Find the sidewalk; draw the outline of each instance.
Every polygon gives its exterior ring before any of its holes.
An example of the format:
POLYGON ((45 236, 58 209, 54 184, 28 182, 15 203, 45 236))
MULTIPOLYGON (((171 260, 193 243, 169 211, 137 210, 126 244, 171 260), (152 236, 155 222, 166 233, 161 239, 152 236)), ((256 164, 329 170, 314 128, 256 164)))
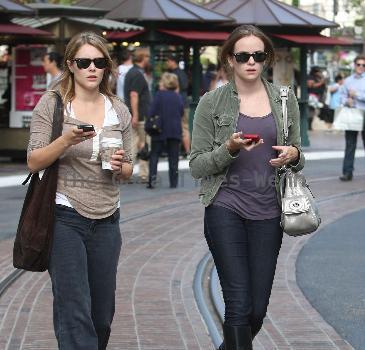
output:
MULTIPOLYGON (((202 232, 203 207, 195 200, 196 192, 170 194, 159 201, 158 205, 172 208, 122 224, 123 245, 118 274, 117 299, 116 311, 109 349, 122 350, 203 350, 213 349, 195 301, 192 287, 194 275, 198 264, 208 251, 202 232)), ((306 300, 296 284, 295 262, 299 251, 309 237, 295 238, 285 237, 280 255, 269 311, 263 330, 259 335, 255 350, 292 349, 297 350, 314 349, 318 350, 337 349, 352 349, 321 317, 306 300)), ((32 349, 57 349, 52 327, 52 306, 51 287, 47 273, 32 274, 27 272, 0 298, 0 348, 5 350, 32 349)), ((351 201, 331 201, 321 205, 321 212, 324 220, 323 227, 345 214, 354 210, 351 201)), ((123 216, 134 215, 156 207, 156 203, 141 200, 133 203, 124 205, 123 216)), ((6 241, 0 245, 2 271, 6 269, 10 256, 11 241, 6 241)), ((313 189, 320 199, 328 196, 331 192, 318 184, 313 189)), ((357 209, 361 207, 365 208, 365 195, 356 195, 351 199, 357 203, 357 209)), ((350 185, 353 190, 359 186, 365 187, 365 179, 353 181, 350 185)), ((348 190, 347 186, 339 184, 338 193, 348 190)))
MULTIPOLYGON (((212 344, 196 304, 192 288, 194 276, 198 264, 208 251, 203 235, 203 208, 197 200, 197 190, 182 192, 173 192, 163 195, 157 191, 154 200, 138 199, 122 205, 122 219, 144 213, 148 214, 121 224, 123 244, 118 273, 116 312, 108 350, 212 350, 212 344), (161 209, 151 214, 147 213, 157 207, 161 209)), ((327 350, 331 349, 346 350, 352 349, 307 301, 297 285, 296 262, 299 252, 310 237, 292 238, 285 236, 279 258, 276 276, 267 317, 255 343, 255 350, 327 350)), ((47 273, 25 273, 0 297, 0 350, 57 350, 52 325, 52 298, 50 281, 47 273)), ((337 176, 326 181, 326 186, 320 181, 313 183, 312 188, 321 204, 322 228, 349 213, 365 208, 365 194, 354 194, 348 200, 335 197, 348 192, 355 192, 365 188, 365 177, 359 177, 348 183, 339 183, 337 176)), ((341 150, 341 135, 324 135, 316 132, 311 139, 313 150, 318 145, 323 150, 341 150), (322 140, 326 140, 326 144, 321 146, 322 140)), ((11 268, 11 240, 0 241, 0 281, 11 268)))

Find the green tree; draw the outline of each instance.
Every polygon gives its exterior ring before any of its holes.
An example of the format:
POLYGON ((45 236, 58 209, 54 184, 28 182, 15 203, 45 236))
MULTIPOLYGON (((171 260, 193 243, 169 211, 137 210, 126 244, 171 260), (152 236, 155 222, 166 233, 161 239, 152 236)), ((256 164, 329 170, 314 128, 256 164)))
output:
POLYGON ((349 5, 354 9, 355 9, 361 18, 362 19, 358 19, 357 23, 358 22, 362 23, 362 27, 363 45, 363 52, 365 55, 365 0, 348 0, 349 5))
POLYGON ((300 3, 300 0, 292 0, 292 6, 299 7, 300 3))

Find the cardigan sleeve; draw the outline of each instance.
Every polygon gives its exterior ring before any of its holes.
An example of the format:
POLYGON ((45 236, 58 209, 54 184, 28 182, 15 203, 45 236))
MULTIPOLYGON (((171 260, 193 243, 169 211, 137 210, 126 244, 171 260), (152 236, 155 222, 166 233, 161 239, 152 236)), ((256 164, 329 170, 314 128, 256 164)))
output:
POLYGON ((28 144, 27 153, 27 158, 29 159, 31 152, 35 149, 46 147, 50 143, 52 132, 53 117, 56 100, 54 94, 50 92, 46 92, 41 98, 35 107, 33 111, 32 116, 30 127, 30 136, 28 144))

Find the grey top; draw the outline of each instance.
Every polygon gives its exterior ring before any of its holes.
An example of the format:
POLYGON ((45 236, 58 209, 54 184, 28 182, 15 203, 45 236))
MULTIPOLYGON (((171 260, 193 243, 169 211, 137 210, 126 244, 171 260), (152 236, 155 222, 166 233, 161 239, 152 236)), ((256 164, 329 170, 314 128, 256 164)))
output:
POLYGON ((213 205, 221 206, 234 211, 244 218, 254 220, 261 220, 274 218, 280 216, 281 212, 277 199, 275 185, 275 168, 270 165, 269 160, 277 157, 277 152, 271 148, 276 144, 277 135, 275 121, 272 113, 262 117, 251 117, 240 113, 237 124, 236 131, 242 131, 246 134, 258 134, 264 140, 264 144, 250 151, 241 150, 237 158, 230 166, 226 177, 221 186, 213 203, 213 205))
MULTIPOLYGON (((98 143, 103 137, 121 138, 123 142, 123 148, 130 163, 132 158, 131 143, 131 117, 126 106, 116 97, 112 97, 111 102, 117 116, 118 124, 102 127, 99 138, 95 137, 68 148, 59 159, 59 164, 57 192, 65 195, 75 210, 83 216, 92 219, 101 219, 110 216, 117 209, 120 198, 119 182, 113 176, 111 171, 102 169, 100 153, 94 154, 94 150, 101 147, 94 147, 94 142, 98 143)), ((30 138, 28 146, 28 159, 33 150, 45 147, 50 143, 52 129, 53 117, 56 101, 54 93, 46 92, 39 101, 33 111, 30 129, 30 138)), ((63 125, 63 133, 83 122, 66 115, 63 125)))

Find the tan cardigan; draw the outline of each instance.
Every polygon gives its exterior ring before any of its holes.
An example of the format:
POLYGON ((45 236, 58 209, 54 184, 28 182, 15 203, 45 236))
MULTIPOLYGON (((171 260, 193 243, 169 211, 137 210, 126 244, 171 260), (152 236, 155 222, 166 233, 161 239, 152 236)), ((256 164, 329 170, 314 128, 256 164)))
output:
MULTIPOLYGON (((120 196, 119 183, 115 178, 110 170, 103 170, 101 165, 100 152, 96 159, 92 159, 93 143, 93 139, 89 139, 76 145, 71 146, 60 158, 57 191, 66 196, 75 210, 83 216, 92 219, 99 219, 107 217, 114 213, 117 208, 120 196)), ((30 129, 30 138, 28 146, 28 159, 32 150, 47 146, 50 142, 52 127, 53 115, 56 102, 54 93, 50 92, 46 92, 42 97, 33 111, 30 129)), ((125 104, 115 97, 110 100, 118 116, 119 123, 114 125, 103 127, 100 135, 99 142, 104 136, 108 137, 119 138, 123 139, 123 148, 126 152, 126 157, 130 163, 132 163, 131 142, 131 116, 125 104)), ((63 133, 79 124, 83 122, 65 115, 63 129, 63 133)))

